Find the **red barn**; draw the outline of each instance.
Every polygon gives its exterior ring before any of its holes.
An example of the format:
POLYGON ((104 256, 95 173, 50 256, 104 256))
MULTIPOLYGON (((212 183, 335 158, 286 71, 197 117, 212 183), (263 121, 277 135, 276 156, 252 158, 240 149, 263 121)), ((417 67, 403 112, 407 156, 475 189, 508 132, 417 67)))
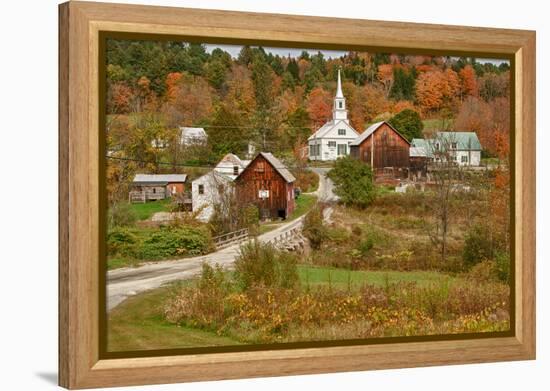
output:
POLYGON ((235 180, 237 196, 239 200, 245 204, 254 204, 259 208, 261 219, 272 218, 286 218, 295 210, 294 187, 295 178, 290 172, 281 162, 270 153, 260 152, 239 175, 235 180))
POLYGON ((410 145, 409 141, 387 122, 384 121, 373 124, 368 128, 355 140, 350 145, 350 156, 360 159, 366 163, 371 165, 372 169, 395 168, 404 168, 409 167, 409 151, 410 145))

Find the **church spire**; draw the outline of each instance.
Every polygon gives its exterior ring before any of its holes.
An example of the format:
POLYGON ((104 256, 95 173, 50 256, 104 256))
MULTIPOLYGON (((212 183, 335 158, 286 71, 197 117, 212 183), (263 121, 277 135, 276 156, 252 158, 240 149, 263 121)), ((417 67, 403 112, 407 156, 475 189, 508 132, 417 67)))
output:
POLYGON ((340 69, 338 69, 337 88, 336 94, 334 99, 333 114, 333 121, 344 120, 342 121, 348 122, 347 111, 346 109, 345 98, 342 91, 340 69))
POLYGON ((336 96, 334 97, 339 98, 344 98, 341 86, 341 82, 340 69, 338 69, 337 89, 336 96))

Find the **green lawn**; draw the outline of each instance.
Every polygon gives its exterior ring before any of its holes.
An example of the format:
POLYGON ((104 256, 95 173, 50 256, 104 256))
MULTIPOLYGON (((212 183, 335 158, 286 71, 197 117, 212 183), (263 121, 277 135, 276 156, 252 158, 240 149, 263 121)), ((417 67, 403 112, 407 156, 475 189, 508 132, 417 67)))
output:
POLYGON ((215 333, 203 330, 176 326, 167 322, 163 318, 163 305, 173 287, 164 287, 129 298, 110 312, 108 322, 108 351, 120 351, 162 349, 167 349, 206 346, 223 346, 240 344, 239 342, 223 336, 219 336, 215 333))
POLYGON ((133 211, 136 215, 139 220, 146 220, 152 217, 153 214, 157 212, 164 212, 170 210, 171 199, 163 199, 165 200, 150 201, 143 203, 132 203, 131 207, 133 211))
POLYGON ((369 271, 361 270, 355 271, 343 269, 312 266, 308 265, 299 265, 298 269, 301 282, 303 286, 331 286, 336 289, 343 289, 347 290, 349 286, 352 290, 360 288, 363 284, 367 283, 373 285, 384 286, 388 283, 394 283, 402 281, 407 282, 416 282, 421 286, 440 281, 444 278, 452 278, 439 272, 421 271, 408 272, 392 271, 369 271))
POLYGON ((438 130, 438 131, 451 129, 452 128, 453 120, 431 119, 427 119, 422 121, 424 125, 424 131, 431 131, 438 130), (448 129, 444 129, 445 126, 448 129))

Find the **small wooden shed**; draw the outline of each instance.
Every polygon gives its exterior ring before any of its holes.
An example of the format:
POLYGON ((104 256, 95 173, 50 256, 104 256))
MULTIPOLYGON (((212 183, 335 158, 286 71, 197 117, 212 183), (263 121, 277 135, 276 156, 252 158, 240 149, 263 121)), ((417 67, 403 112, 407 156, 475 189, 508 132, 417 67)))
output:
POLYGON ((409 141, 387 122, 384 121, 373 124, 368 128, 355 140, 350 145, 350 152, 351 156, 359 159, 370 165, 373 169, 394 168, 404 168, 409 167, 409 151, 410 145, 409 141))
POLYGON ((150 200, 159 200, 178 195, 183 194, 185 190, 185 185, 187 178, 187 174, 136 174, 131 185, 131 189, 129 193, 129 202, 142 202, 144 203, 150 200))
POLYGON ((245 204, 254 204, 259 208, 261 219, 276 218, 286 219, 295 209, 294 187, 295 178, 289 170, 274 156, 270 153, 260 152, 239 175, 235 180, 237 196, 239 200, 245 204))

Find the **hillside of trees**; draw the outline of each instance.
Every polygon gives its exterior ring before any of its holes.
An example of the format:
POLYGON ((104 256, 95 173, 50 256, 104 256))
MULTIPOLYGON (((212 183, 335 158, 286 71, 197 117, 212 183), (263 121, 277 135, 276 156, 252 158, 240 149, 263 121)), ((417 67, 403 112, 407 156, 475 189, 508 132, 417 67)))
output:
POLYGON ((483 144, 485 157, 506 154, 508 149, 510 74, 508 64, 481 63, 472 58, 439 57, 358 52, 350 52, 339 58, 327 58, 320 52, 313 55, 306 51, 297 57, 274 55, 262 48, 244 46, 236 58, 218 48, 209 53, 204 45, 172 42, 108 40, 107 49, 107 147, 111 154, 128 160, 124 167, 111 167, 115 175, 121 175, 120 170, 145 169, 154 172, 162 171, 161 163, 171 165, 173 171, 183 164, 211 164, 228 152, 243 154, 250 141, 262 149, 284 156, 290 156, 304 145, 308 136, 331 117, 332 101, 335 91, 337 69, 342 71, 343 87, 352 126, 360 132, 376 120, 388 120, 406 109, 415 111, 425 123, 433 124, 424 128, 424 135, 436 129, 475 130, 483 144), (182 151, 177 146, 178 126, 196 126, 206 128, 209 138, 208 146, 200 150, 182 151), (154 140, 162 141, 168 148, 153 148, 154 140))

